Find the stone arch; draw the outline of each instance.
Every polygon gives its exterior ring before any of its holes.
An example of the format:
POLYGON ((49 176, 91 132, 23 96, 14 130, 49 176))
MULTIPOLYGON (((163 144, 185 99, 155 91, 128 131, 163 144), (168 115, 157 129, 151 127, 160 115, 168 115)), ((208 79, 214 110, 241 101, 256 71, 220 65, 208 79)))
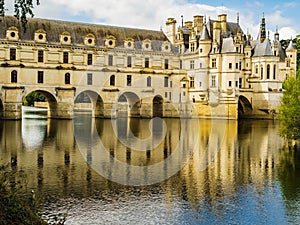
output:
POLYGON ((240 117, 244 117, 248 115, 252 114, 253 110, 252 104, 251 103, 246 97, 241 95, 240 97, 239 95, 238 110, 238 116, 240 117))
POLYGON ((23 97, 22 102, 24 102, 25 98, 32 93, 41 93, 46 99, 48 103, 44 105, 48 107, 48 117, 53 118, 59 117, 57 116, 58 104, 56 97, 51 93, 52 92, 46 90, 37 89, 35 90, 31 90, 26 93, 23 97))
POLYGON ((163 103, 164 101, 162 96, 158 95, 156 95, 153 99, 153 117, 163 117, 163 103))
POLYGON ((140 117, 141 100, 139 96, 136 94, 132 92, 125 92, 121 94, 118 99, 118 117, 125 117, 123 116, 130 117, 140 117))
POLYGON ((93 112, 92 113, 93 117, 102 118, 104 117, 104 103, 102 98, 98 93, 94 91, 87 90, 79 93, 75 98, 74 104, 78 104, 76 108, 80 110, 79 111, 85 110, 89 110, 93 112), (79 98, 83 95, 84 95, 86 100, 82 102, 83 101, 79 101, 79 98), (87 103, 85 104, 79 104, 77 103, 87 103))

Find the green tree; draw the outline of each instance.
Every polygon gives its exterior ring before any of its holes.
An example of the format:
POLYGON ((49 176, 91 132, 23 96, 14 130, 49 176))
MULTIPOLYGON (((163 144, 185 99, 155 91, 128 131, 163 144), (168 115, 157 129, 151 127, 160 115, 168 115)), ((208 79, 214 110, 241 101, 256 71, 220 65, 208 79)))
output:
POLYGON ((282 103, 279 109, 279 118, 281 121, 280 134, 288 139, 300 139, 300 76, 297 76, 297 78, 291 77, 287 79, 284 83, 284 90, 285 90, 283 94, 282 103))
MULTIPOLYGON (((293 39, 292 39, 294 44, 296 45, 297 51, 297 67, 300 68, 300 35, 298 35, 293 39)), ((284 48, 282 49, 286 49, 287 48, 289 44, 291 39, 286 39, 288 40, 282 40, 280 41, 281 45, 284 48)))
MULTIPOLYGON (((27 17, 28 16, 29 16, 33 17, 34 15, 33 11, 34 5, 35 2, 37 6, 38 5, 40 4, 40 0, 14 0, 14 16, 18 18, 21 22, 24 29, 24 31, 26 31, 27 17)), ((5 0, 0 0, 0 16, 4 16, 5 14, 5 0)))
POLYGON ((29 106, 33 106, 34 104, 34 102, 46 102, 47 99, 46 98, 42 93, 38 92, 33 92, 29 94, 28 94, 25 99, 24 101, 24 105, 29 106))

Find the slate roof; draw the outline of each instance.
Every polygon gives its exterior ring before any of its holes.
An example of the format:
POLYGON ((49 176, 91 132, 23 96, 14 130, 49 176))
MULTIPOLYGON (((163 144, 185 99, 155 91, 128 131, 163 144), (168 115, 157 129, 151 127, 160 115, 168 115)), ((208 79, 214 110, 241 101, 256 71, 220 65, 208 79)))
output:
POLYGON ((235 44, 234 46, 234 41, 232 37, 228 37, 230 38, 223 38, 223 41, 221 53, 235 53, 236 51, 235 44))
POLYGON ((258 40, 255 42, 253 42, 252 46, 254 46, 254 52, 253 57, 268 56, 273 56, 271 44, 269 40, 270 39, 265 39, 262 43, 258 40))
MULTIPOLYGON (((226 25, 226 31, 225 35, 223 32, 223 37, 228 37, 232 35, 236 35, 240 30, 243 34, 243 32, 239 24, 234 22, 227 22, 226 25)), ((215 22, 219 22, 216 20, 209 20, 207 26, 208 26, 208 30, 210 37, 212 37, 213 31, 213 23, 215 22)))
MULTIPOLYGON (((128 38, 132 38, 135 42, 136 48, 141 48, 141 42, 146 39, 152 40, 152 47, 153 51, 161 50, 161 44, 165 41, 169 41, 165 35, 162 31, 158 31, 114 26, 82 23, 66 21, 46 19, 36 18, 29 18, 26 32, 24 32, 20 22, 16 18, 12 16, 5 16, 0 19, 0 39, 6 37, 6 32, 8 28, 13 26, 18 28, 19 32, 19 36, 21 40, 27 41, 34 40, 34 34, 36 31, 41 29, 46 31, 47 35, 47 39, 48 43, 60 43, 60 35, 64 32, 69 32, 71 36, 72 45, 84 45, 84 38, 89 34, 93 34, 95 37, 95 46, 104 46, 105 44, 106 37, 110 35, 114 36, 116 39, 116 47, 124 45, 124 40, 128 38)), ((176 51, 176 48, 172 46, 172 50, 176 51)))

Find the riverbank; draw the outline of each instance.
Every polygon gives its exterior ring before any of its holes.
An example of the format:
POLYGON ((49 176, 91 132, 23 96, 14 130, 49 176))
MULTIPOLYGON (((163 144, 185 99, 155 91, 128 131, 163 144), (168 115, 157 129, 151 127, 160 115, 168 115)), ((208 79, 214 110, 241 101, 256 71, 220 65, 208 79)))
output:
POLYGON ((20 194, 20 193, 24 186, 22 180, 11 179, 16 172, 11 170, 6 166, 1 166, 0 169, 0 224, 12 224, 33 225, 31 224, 40 225, 44 225, 48 224, 39 217, 37 208, 35 202, 34 195, 28 198, 20 194))

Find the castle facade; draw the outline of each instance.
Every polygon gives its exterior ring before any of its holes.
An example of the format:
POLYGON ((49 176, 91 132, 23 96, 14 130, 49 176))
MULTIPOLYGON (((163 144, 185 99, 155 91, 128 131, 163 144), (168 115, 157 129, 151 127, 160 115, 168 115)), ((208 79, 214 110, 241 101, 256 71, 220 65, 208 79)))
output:
POLYGON ((204 16, 195 16, 193 21, 188 21, 178 26, 174 18, 168 18, 166 24, 166 32, 71 22, 33 18, 29 19, 25 33, 18 20, 10 16, 2 17, 0 23, 0 117, 6 119, 20 119, 23 101, 29 93, 37 91, 45 95, 49 104, 49 117, 58 118, 73 118, 74 106, 87 95, 95 117, 113 118, 123 115, 148 118, 157 116, 166 117, 193 117, 237 119, 238 117, 257 118, 272 118, 279 107, 282 94, 282 83, 287 77, 296 75, 297 50, 292 43, 284 50, 279 41, 279 34, 277 31, 272 42, 267 34, 265 18, 262 18, 261 27, 257 40, 243 32, 238 22, 227 22, 227 15, 222 14, 215 20, 206 20, 204 16))

